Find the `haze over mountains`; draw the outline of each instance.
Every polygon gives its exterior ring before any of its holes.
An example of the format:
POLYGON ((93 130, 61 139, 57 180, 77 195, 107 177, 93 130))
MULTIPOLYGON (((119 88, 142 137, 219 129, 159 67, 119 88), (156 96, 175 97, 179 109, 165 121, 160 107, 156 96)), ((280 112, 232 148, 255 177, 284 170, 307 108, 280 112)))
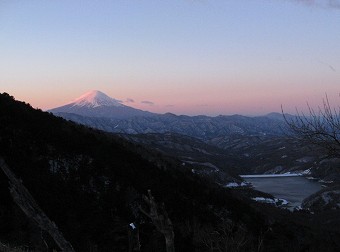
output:
POLYGON ((49 110, 54 114, 73 121, 92 127, 110 132, 135 134, 142 133, 156 133, 173 132, 190 136, 205 140, 212 139, 216 137, 234 134, 247 134, 264 135, 268 134, 281 135, 283 124, 282 115, 277 113, 273 113, 266 116, 248 117, 239 115, 211 117, 207 116, 187 116, 183 115, 179 116, 170 113, 162 114, 158 114, 140 110, 124 105, 119 101, 110 97, 99 91, 90 91, 69 104, 49 110))

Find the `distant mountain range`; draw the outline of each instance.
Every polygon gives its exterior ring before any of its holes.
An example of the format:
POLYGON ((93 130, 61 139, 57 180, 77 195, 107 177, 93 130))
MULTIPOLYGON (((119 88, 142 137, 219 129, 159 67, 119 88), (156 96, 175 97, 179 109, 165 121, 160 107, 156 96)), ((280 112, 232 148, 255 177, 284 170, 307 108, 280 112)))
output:
POLYGON ((179 116, 171 113, 162 114, 158 114, 140 110, 124 105, 119 101, 99 91, 90 91, 69 104, 49 110, 49 111, 56 115, 72 121, 109 132, 134 134, 159 133, 171 132, 190 136, 198 138, 202 140, 210 140, 218 137, 235 134, 248 135, 282 135, 285 124, 282 115, 278 113, 272 113, 265 116, 249 117, 238 115, 210 117, 208 116, 187 116, 183 115, 179 116))
MULTIPOLYGON (((92 91, 77 99, 72 103, 50 111, 68 120, 109 132, 118 133, 128 140, 159 152, 166 156, 180 160, 184 168, 190 166, 192 172, 196 174, 212 180, 219 184, 236 183, 241 183, 242 179, 237 175, 242 174, 252 174, 301 173, 320 182, 325 186, 332 186, 339 183, 340 179, 338 168, 340 160, 327 157, 322 149, 316 147, 287 136, 285 119, 281 113, 271 113, 264 116, 250 117, 238 115, 210 117, 206 116, 179 116, 171 113, 157 114, 139 110, 129 107, 99 91, 92 91)), ((327 208, 329 202, 339 202, 337 197, 325 203, 319 198, 326 194, 334 194, 334 191, 328 191, 313 198, 303 204, 313 209, 320 209, 327 208)), ((285 113, 286 118, 294 120, 294 116, 285 113)))

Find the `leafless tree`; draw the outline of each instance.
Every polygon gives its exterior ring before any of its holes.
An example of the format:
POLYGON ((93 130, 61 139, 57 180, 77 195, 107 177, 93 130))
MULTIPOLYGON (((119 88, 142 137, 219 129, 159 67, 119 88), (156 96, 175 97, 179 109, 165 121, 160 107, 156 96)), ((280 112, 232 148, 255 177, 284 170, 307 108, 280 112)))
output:
POLYGON ((233 223, 232 221, 227 219, 223 219, 218 225, 214 226, 202 226, 196 229, 194 235, 194 240, 208 251, 215 252, 235 252, 244 251, 244 247, 248 241, 247 236, 246 228, 242 225, 233 223))
POLYGON ((153 224, 160 233, 164 236, 166 244, 166 251, 169 252, 175 252, 174 239, 174 235, 173 226, 171 221, 165 209, 164 204, 160 206, 157 204, 154 198, 151 193, 151 190, 148 190, 148 196, 143 195, 143 198, 149 209, 150 210, 145 210, 142 208, 140 208, 141 212, 150 218, 153 224))
POLYGON ((306 114, 297 110, 297 115, 293 117, 288 117, 284 112, 281 106, 282 113, 290 131, 299 139, 321 147, 327 150, 328 154, 331 156, 340 157, 340 106, 331 106, 331 105, 327 96, 323 100, 323 104, 315 110, 308 103, 308 113, 306 114))

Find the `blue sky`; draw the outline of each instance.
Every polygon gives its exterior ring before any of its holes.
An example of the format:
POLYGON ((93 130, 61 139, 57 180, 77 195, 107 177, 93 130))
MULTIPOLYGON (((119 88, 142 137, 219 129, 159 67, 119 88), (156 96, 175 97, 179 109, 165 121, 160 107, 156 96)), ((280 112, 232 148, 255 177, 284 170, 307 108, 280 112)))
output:
POLYGON ((326 92, 334 103, 339 103, 340 83, 340 6, 337 1, 242 0, 198 1, 191 0, 151 1, 133 0, 97 1, 75 0, 41 1, 37 0, 17 1, 0 1, 0 91, 6 92, 39 108, 46 109, 64 104, 92 89, 98 89, 119 100, 130 101, 128 105, 156 112, 173 112, 179 114, 262 114, 279 110, 282 103, 291 112, 297 107, 303 109, 307 101, 313 105, 320 104, 326 92))

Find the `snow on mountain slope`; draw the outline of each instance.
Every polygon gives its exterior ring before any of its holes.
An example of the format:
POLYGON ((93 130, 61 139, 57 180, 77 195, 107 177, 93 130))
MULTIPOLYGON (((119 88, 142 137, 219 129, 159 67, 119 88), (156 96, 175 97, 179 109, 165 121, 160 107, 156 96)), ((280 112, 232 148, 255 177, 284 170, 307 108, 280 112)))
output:
POLYGON ((88 117, 116 119, 126 119, 134 117, 148 117, 156 114, 150 112, 137 109, 124 105, 120 101, 110 97, 100 91, 94 90, 88 92, 71 102, 63 106, 48 110, 56 115, 67 114, 73 114, 88 117))
POLYGON ((102 106, 111 106, 120 107, 124 106, 121 102, 108 96, 102 92, 97 90, 93 90, 86 93, 69 104, 69 105, 81 107, 93 107, 91 108, 102 106))

